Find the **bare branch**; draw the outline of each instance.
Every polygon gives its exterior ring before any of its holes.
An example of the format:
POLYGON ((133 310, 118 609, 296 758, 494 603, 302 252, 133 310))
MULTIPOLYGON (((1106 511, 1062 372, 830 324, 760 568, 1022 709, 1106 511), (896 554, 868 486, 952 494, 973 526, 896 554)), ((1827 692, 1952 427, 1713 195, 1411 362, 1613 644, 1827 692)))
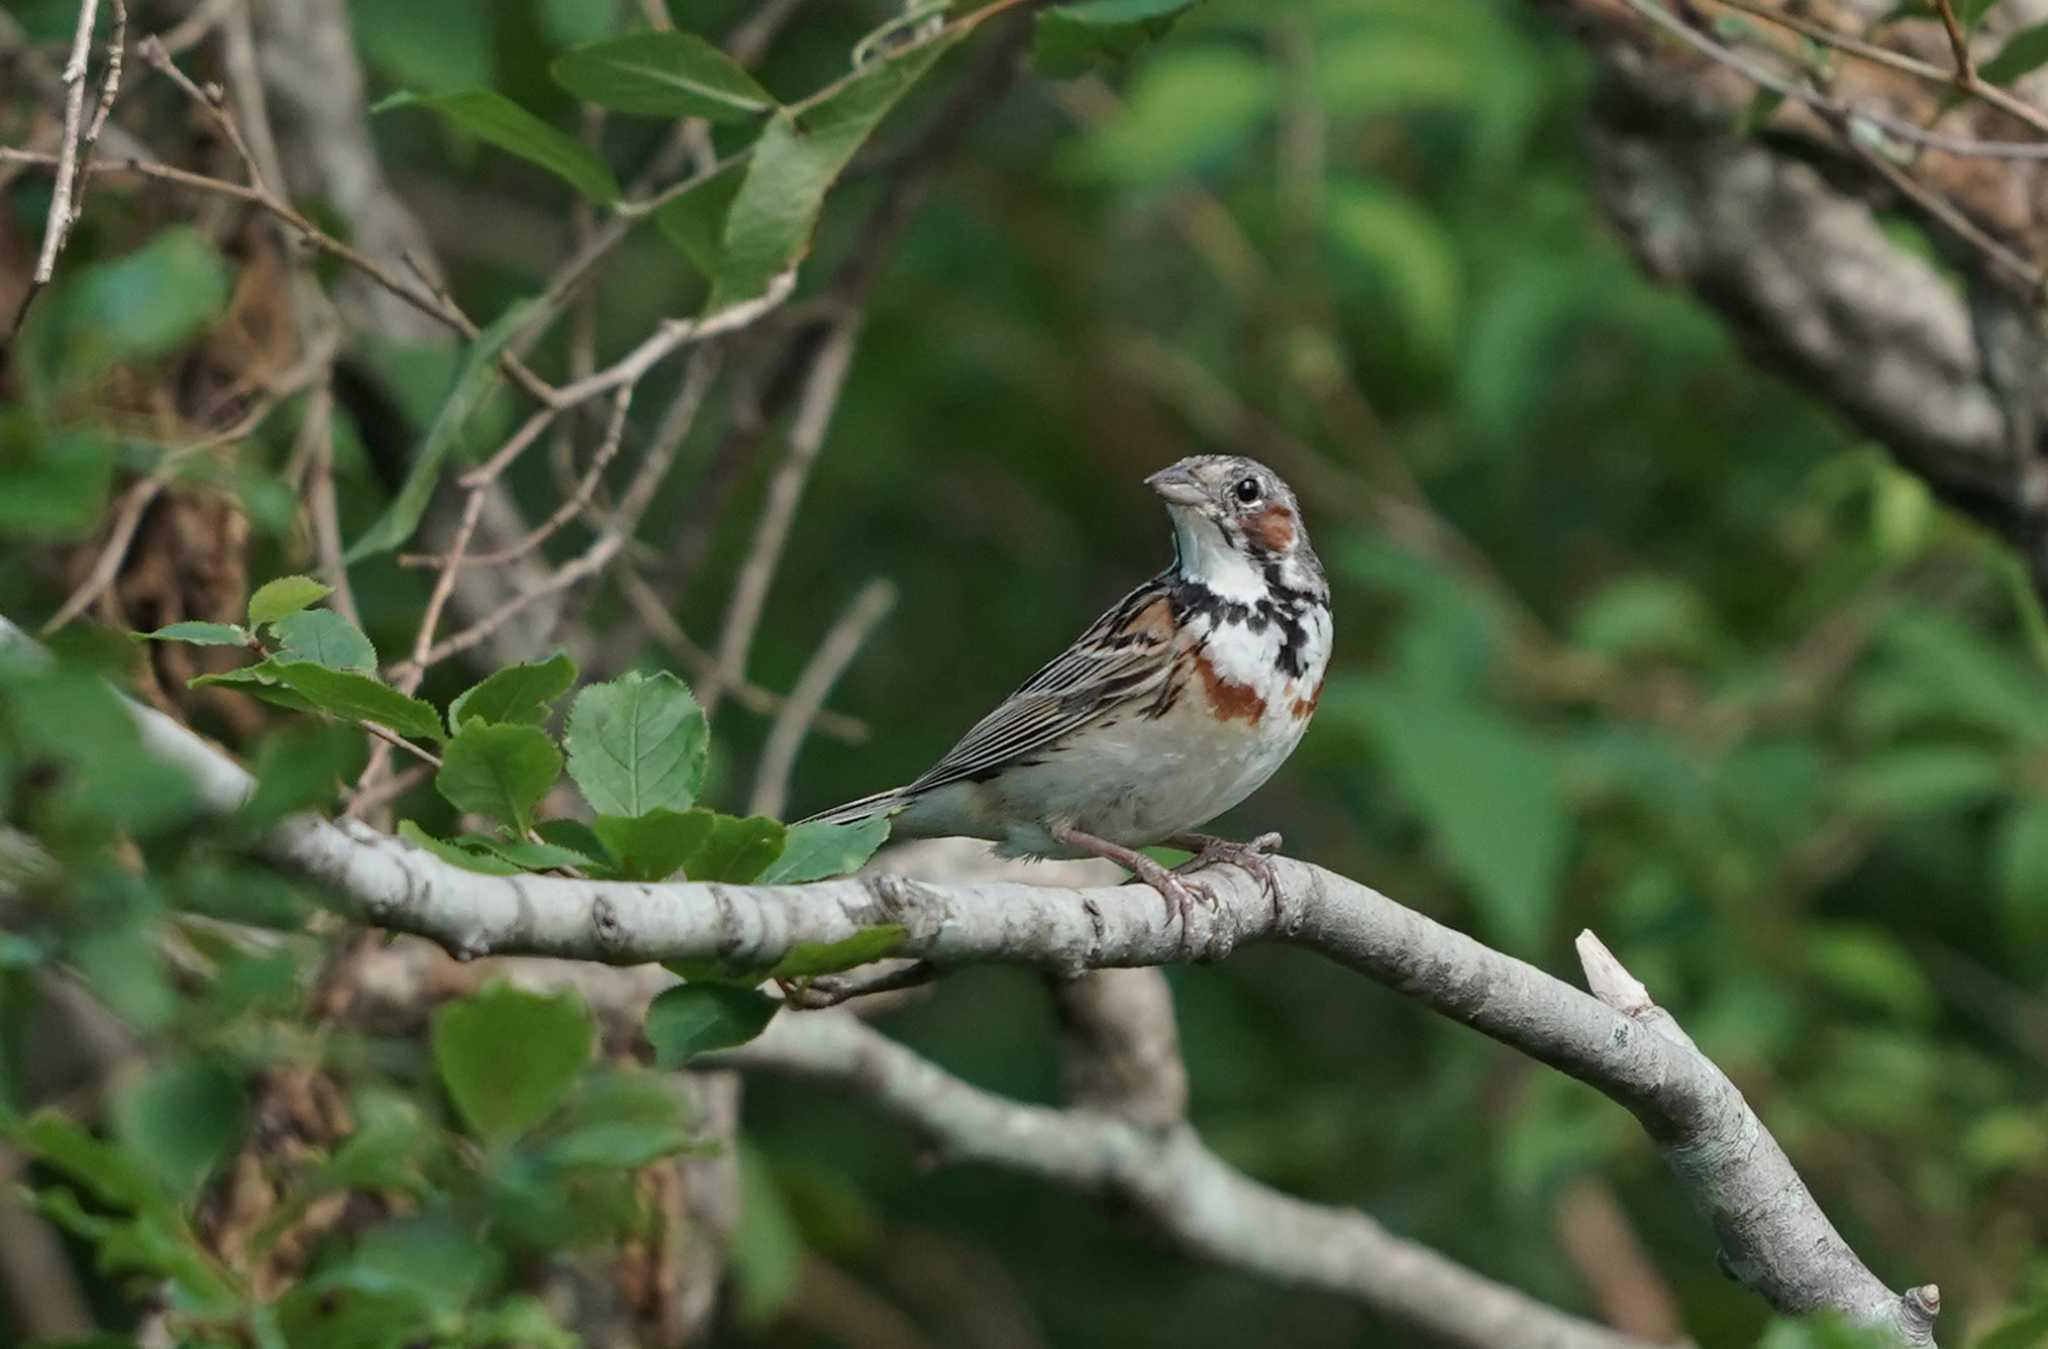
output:
POLYGON ((1391 1233, 1361 1212, 1318 1207, 1272 1190, 1226 1166, 1184 1123, 1157 1129, 1091 1110, 1062 1111, 1010 1102, 957 1079, 840 1011, 781 1017, 755 1042, 718 1058, 744 1068, 793 1074, 858 1090, 929 1135, 948 1162, 998 1165, 1092 1192, 1107 1192, 1134 1206, 1167 1233, 1197 1253, 1289 1283, 1357 1297, 1396 1315, 1442 1342, 1479 1349, 1515 1344, 1565 1349, 1646 1349, 1646 1343, 1570 1317, 1391 1233))
POLYGON ((748 813, 781 816, 786 801, 790 780, 801 745, 821 712, 823 702, 877 624, 886 616, 895 603, 896 587, 887 580, 875 579, 864 586, 817 647, 775 719, 762 752, 748 813))
MULTIPOLYGON (((81 0, 70 53, 60 78, 65 92, 62 138, 55 168, 55 182, 38 259, 13 320, 13 330, 18 331, 37 293, 53 279, 56 261, 77 218, 78 181, 82 163, 89 171, 89 148, 83 139, 87 66, 98 9, 98 0, 81 0)), ((110 58, 112 71, 118 72, 118 58, 110 58)))

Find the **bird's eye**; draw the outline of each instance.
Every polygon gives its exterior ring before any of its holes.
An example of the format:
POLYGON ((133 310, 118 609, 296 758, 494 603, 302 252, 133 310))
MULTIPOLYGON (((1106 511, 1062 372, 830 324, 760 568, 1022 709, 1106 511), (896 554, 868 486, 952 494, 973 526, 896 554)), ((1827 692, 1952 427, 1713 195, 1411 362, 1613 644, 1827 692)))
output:
POLYGON ((1234 490, 1237 499, 1243 504, 1248 505, 1254 504, 1261 498, 1262 490, 1257 478, 1247 476, 1236 484, 1234 490))

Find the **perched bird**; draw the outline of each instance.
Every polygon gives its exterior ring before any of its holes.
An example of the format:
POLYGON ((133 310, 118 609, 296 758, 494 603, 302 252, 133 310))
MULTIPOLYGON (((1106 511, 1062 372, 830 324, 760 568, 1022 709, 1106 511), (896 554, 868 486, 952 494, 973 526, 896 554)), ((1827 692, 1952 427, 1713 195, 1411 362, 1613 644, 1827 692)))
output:
POLYGON ((1185 923, 1189 902, 1212 897, 1182 873, 1219 861, 1240 866, 1274 889, 1272 869, 1262 854, 1280 843, 1276 833, 1241 843, 1189 832, 1244 800, 1294 751, 1317 705, 1333 638, 1328 586, 1291 490, 1269 468, 1242 456, 1206 455, 1187 458, 1145 480, 1166 502, 1177 552, 1173 565, 1132 591, 976 725, 928 771, 910 783, 824 811, 814 820, 850 823, 889 813, 898 837, 966 836, 992 840, 1005 856, 1108 857, 1157 890, 1185 923), (1137 850, 1161 842, 1197 854, 1173 871, 1137 850))

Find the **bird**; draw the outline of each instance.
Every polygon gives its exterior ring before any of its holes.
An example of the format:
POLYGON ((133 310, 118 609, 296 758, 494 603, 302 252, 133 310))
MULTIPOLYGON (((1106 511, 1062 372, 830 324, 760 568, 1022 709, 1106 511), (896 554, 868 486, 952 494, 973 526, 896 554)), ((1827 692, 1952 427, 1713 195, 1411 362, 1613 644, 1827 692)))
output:
POLYGON ((1215 904, 1214 893, 1187 874, 1221 862, 1237 866, 1259 881, 1277 905, 1280 893, 1267 853, 1281 844, 1275 832, 1242 843, 1194 831, 1254 793, 1287 759, 1304 735, 1321 695, 1334 635, 1329 587, 1294 493, 1272 469, 1246 456, 1213 454, 1188 457, 1144 479, 1165 504, 1174 542, 1173 563, 1126 595, 976 724, 928 770, 908 783, 822 811, 805 822, 856 824, 887 814, 896 838, 971 836, 993 842, 1001 856, 1035 858, 1107 857, 1159 893, 1185 928, 1191 903, 1215 904), (1162 844, 1190 851, 1191 860, 1171 870, 1139 849, 1162 844))

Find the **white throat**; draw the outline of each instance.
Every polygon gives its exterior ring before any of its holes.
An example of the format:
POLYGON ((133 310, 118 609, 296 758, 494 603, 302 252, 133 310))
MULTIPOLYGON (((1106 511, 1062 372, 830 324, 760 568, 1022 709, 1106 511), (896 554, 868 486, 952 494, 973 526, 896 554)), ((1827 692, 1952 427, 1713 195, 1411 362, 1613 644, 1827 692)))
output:
POLYGON ((1182 573, 1201 583, 1220 598, 1234 602, 1253 603, 1268 595, 1267 580, 1244 552, 1228 543, 1219 525, 1190 508, 1174 507, 1170 511, 1182 573))

